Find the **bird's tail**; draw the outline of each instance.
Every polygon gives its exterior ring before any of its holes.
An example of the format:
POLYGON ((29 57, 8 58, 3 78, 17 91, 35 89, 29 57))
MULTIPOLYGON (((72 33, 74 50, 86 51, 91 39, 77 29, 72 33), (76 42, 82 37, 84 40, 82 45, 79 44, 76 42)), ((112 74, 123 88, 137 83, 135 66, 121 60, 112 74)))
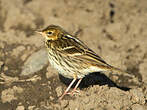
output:
POLYGON ((131 74, 127 72, 118 68, 111 66, 111 71, 115 73, 115 72, 120 74, 122 73, 125 74, 123 73, 127 74, 131 74))

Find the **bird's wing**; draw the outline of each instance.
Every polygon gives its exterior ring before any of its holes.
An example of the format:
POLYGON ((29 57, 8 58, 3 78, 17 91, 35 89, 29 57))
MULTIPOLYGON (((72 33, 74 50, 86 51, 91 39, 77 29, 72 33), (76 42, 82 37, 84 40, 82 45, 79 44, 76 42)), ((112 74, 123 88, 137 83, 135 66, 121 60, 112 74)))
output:
POLYGON ((77 59, 83 59, 83 61, 88 62, 88 63, 97 65, 102 66, 110 67, 110 65, 109 65, 100 57, 93 51, 86 46, 82 41, 77 38, 73 37, 67 36, 68 37, 67 39, 69 40, 66 40, 66 43, 69 42, 69 45, 66 47, 62 49, 60 49, 60 52, 65 55, 69 56, 74 57, 77 59))

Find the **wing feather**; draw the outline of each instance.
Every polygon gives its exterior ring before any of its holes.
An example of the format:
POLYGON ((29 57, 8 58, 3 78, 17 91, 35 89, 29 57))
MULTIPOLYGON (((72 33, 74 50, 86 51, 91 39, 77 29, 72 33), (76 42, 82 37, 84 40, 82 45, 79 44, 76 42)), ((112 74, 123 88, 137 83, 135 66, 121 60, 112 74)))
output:
POLYGON ((90 64, 94 64, 96 65, 110 67, 110 65, 109 65, 99 56, 93 51, 87 47, 84 43, 77 38, 72 37, 68 36, 67 36, 69 41, 65 41, 70 43, 68 47, 58 50, 59 51, 63 54, 68 56, 71 57, 69 56, 75 57, 75 58, 80 60, 83 59, 83 61, 88 62, 90 64))

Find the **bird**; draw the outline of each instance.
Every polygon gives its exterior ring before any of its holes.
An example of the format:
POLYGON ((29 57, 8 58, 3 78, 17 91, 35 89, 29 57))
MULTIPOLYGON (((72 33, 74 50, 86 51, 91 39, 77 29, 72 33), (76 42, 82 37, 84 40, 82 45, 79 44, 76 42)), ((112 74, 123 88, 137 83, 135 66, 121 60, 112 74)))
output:
POLYGON ((105 61, 97 54, 92 50, 83 42, 76 36, 72 35, 67 32, 61 27, 57 25, 50 25, 48 26, 42 30, 38 31, 35 31, 45 38, 45 45, 47 49, 48 57, 50 63, 52 67, 54 67, 59 73, 60 74, 65 77, 68 78, 72 79, 72 81, 64 92, 59 99, 61 99, 67 94, 73 94, 80 91, 77 91, 77 88, 81 82, 84 77, 89 74, 95 72, 111 71, 120 72, 125 72, 122 70, 117 68, 110 65, 105 61), (77 79, 79 80, 73 89, 72 92, 69 92, 70 89, 77 79))

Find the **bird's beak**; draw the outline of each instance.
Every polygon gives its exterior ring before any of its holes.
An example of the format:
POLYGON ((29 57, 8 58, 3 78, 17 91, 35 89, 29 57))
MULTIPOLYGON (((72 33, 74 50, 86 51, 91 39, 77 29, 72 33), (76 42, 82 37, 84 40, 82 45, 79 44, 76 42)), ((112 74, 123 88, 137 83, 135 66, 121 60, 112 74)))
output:
POLYGON ((40 34, 43 35, 43 32, 41 31, 35 31, 35 32, 40 34))
POLYGON ((38 33, 44 37, 46 37, 46 34, 44 32, 40 31, 36 31, 34 32, 38 33))

